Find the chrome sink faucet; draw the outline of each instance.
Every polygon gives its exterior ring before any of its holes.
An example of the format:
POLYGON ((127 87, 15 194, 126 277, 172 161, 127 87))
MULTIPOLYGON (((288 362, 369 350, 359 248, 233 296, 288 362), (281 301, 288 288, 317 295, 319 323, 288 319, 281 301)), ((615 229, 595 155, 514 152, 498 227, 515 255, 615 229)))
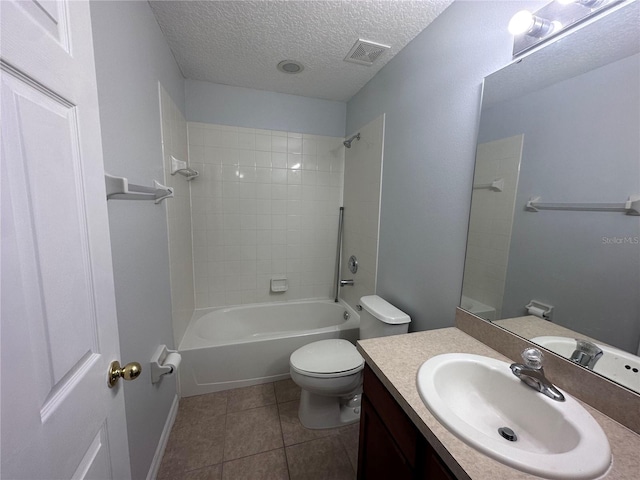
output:
POLYGON ((557 401, 565 401, 564 395, 545 377, 542 365, 543 361, 543 355, 541 351, 535 348, 528 348, 523 351, 521 355, 524 362, 523 364, 514 363, 510 365, 511 370, 516 377, 533 389, 557 401))
POLYGON ((597 362, 603 355, 603 351, 595 344, 585 340, 576 339, 576 348, 570 358, 572 361, 582 366, 592 370, 597 362))

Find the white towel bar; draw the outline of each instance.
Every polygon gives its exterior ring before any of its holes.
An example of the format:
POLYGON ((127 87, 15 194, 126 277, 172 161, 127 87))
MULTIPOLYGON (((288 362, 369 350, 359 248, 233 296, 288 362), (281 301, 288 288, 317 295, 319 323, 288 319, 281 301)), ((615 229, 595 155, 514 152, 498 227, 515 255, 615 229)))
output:
POLYGON ((537 212, 540 210, 554 210, 577 211, 596 211, 619 212, 634 216, 640 215, 640 195, 631 195, 625 203, 540 203, 540 197, 531 197, 526 204, 526 210, 530 212, 537 212))

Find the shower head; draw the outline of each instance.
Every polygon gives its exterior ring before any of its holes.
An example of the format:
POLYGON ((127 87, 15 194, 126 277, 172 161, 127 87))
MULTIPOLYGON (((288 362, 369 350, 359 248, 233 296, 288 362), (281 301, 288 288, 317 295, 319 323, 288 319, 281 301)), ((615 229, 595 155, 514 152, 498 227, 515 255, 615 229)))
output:
POLYGON ((348 139, 343 142, 344 146, 347 148, 351 148, 351 144, 354 139, 359 140, 360 140, 360 134, 358 131, 358 133, 354 135, 348 139))

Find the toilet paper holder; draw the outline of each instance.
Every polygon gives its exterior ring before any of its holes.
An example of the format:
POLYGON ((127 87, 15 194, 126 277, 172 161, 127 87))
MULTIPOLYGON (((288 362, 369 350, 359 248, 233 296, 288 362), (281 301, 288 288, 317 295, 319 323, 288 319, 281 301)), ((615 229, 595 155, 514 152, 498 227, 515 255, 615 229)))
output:
POLYGON ((181 355, 175 350, 170 350, 164 345, 159 345, 151 359, 150 366, 151 377, 152 383, 158 383, 163 375, 171 375, 176 371, 181 361, 181 355))
POLYGON ((545 320, 551 321, 553 310, 553 306, 546 304, 533 300, 531 300, 530 303, 525 306, 528 314, 536 316, 545 320))

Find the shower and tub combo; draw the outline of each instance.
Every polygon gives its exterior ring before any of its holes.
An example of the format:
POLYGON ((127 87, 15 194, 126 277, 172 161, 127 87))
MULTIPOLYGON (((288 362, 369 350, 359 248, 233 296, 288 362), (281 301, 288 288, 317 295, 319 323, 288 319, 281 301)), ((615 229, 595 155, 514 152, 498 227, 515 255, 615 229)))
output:
MULTIPOLYGON (((359 419, 363 361, 354 344, 358 339, 408 332, 409 317, 379 297, 365 293, 376 289, 369 279, 370 272, 377 270, 368 263, 363 277, 345 279, 341 274, 344 207, 339 207, 333 298, 302 300, 286 297, 287 276, 271 272, 271 281, 276 277, 282 282, 282 289, 271 288, 270 300, 277 300, 280 294, 283 301, 207 308, 203 306, 195 311, 179 343, 179 351, 182 357, 179 374, 181 396, 186 397, 276 381, 291 377, 302 389, 299 415, 303 425, 309 428, 328 428, 353 422, 359 419), (348 295, 341 299, 340 290, 345 287, 349 289, 348 295)), ((381 142, 383 119, 377 119, 365 128, 377 147, 365 150, 352 148, 361 138, 360 131, 341 141, 344 151, 351 149, 356 170, 361 176, 372 154, 380 156, 371 166, 377 174, 381 174, 381 142)), ((359 261, 352 255, 348 263, 350 273, 356 275, 359 261)), ((320 175, 321 169, 318 162, 318 176, 326 183, 328 174, 320 175)), ((355 206, 354 217, 367 214, 355 206)), ((326 152, 336 152, 335 147, 324 147, 326 152)), ((326 157, 323 172, 329 169, 326 157)), ((379 202, 372 197, 370 201, 379 202)))
POLYGON ((179 348, 182 358, 180 370, 180 387, 182 396, 197 395, 280 380, 289 377, 289 357, 296 349, 315 341, 327 339, 342 339, 354 343, 358 339, 359 315, 345 303, 323 300, 263 304, 196 311, 186 331, 179 348))

